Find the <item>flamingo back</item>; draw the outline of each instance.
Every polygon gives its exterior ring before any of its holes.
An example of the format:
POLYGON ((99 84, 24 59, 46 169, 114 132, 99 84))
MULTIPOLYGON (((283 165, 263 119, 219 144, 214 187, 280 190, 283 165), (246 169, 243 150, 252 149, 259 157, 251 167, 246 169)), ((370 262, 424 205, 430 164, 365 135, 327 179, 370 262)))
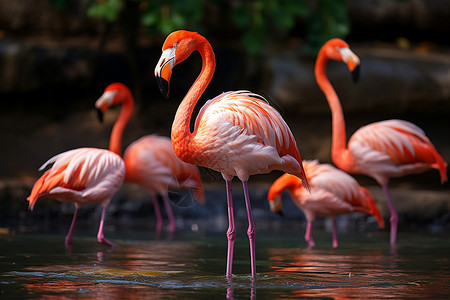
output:
MULTIPOLYGON (((388 156, 389 158, 387 163, 396 166, 404 166, 417 164, 418 168, 424 169, 424 165, 439 170, 442 184, 447 180, 446 170, 447 164, 438 152, 425 134, 422 129, 409 122, 401 120, 388 120, 370 124, 362 127, 353 134, 349 141, 348 148, 354 153, 362 153, 367 161, 375 158, 380 160, 379 154, 388 156)), ((401 175, 414 172, 414 168, 403 168, 399 175, 401 175)))
POLYGON ((48 165, 53 164, 37 181, 34 185, 28 198, 30 209, 33 209, 37 199, 43 196, 51 196, 61 201, 75 202, 78 206, 89 203, 109 201, 112 197, 119 189, 125 177, 125 166, 122 159, 117 155, 107 150, 91 148, 81 148, 64 152, 51 158, 41 166, 39 170, 45 169, 48 165))

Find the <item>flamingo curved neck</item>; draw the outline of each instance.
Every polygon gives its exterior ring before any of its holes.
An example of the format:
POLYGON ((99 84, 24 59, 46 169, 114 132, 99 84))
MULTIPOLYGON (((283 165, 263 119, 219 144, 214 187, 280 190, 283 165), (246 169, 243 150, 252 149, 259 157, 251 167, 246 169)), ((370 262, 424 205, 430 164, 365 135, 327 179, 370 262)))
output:
POLYGON ((174 150, 177 156, 184 161, 193 163, 196 156, 194 151, 195 147, 195 135, 192 134, 190 130, 191 117, 195 106, 211 80, 213 76, 216 64, 213 50, 210 44, 206 40, 198 42, 192 51, 192 52, 196 50, 200 53, 202 60, 202 69, 199 75, 181 103, 176 113, 172 128, 171 138, 174 150))
POLYGON ((122 139, 124 130, 131 116, 133 110, 134 104, 133 96, 128 91, 127 94, 124 101, 123 100, 121 111, 118 118, 115 123, 112 130, 109 146, 109 150, 121 156, 122 156, 122 139))
POLYGON ((334 89, 326 76, 326 66, 328 59, 324 51, 320 51, 315 66, 315 75, 317 83, 327 99, 332 115, 332 146, 331 153, 333 162, 338 166, 341 159, 340 159, 347 149, 346 144, 346 132, 344 114, 338 97, 334 89))

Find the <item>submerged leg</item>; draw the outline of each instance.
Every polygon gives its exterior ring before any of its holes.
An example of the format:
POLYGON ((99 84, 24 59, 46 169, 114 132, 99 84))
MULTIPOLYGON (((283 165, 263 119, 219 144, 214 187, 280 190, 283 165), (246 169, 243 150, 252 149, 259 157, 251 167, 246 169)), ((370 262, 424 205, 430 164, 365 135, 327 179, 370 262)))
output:
POLYGON ((151 195, 152 199, 153 205, 156 221, 156 232, 159 233, 161 232, 163 224, 160 208, 157 197, 155 195, 151 195))
POLYGON ((252 214, 249 196, 248 190, 247 181, 242 181, 243 185, 245 201, 247 210, 248 219, 249 225, 247 233, 249 238, 250 246, 251 271, 252 277, 255 278, 256 272, 255 246, 255 227, 252 214))
POLYGON ((314 241, 312 237, 312 221, 307 221, 307 226, 305 235, 305 239, 308 244, 308 248, 313 248, 315 245, 314 241))
POLYGON ((104 221, 106 206, 102 206, 102 211, 100 224, 99 229, 97 236, 97 238, 99 242, 111 247, 113 247, 116 245, 105 238, 103 233, 104 221))
POLYGON ((231 181, 227 180, 226 179, 227 198, 228 214, 229 226, 227 232, 228 247, 227 254, 227 260, 226 277, 231 279, 232 273, 232 268, 234 248, 234 245, 236 233, 234 218, 233 203, 232 196, 232 192, 231 181))
POLYGON ((169 222, 169 232, 175 232, 176 228, 176 222, 173 213, 167 193, 163 195, 162 195, 165 207, 169 222))
POLYGON ((386 197, 390 213, 390 221, 391 227, 390 238, 390 242, 391 246, 395 246, 396 242, 397 231, 398 221, 398 215, 392 200, 387 184, 383 184, 382 187, 386 197))
POLYGON ((333 248, 337 248, 338 246, 337 229, 336 220, 334 217, 332 220, 332 228, 333 244, 333 248))
POLYGON ((74 228, 76 221, 78 213, 79 208, 77 207, 75 207, 75 209, 71 224, 71 225, 67 234, 65 238, 65 246, 68 247, 71 245, 72 245, 72 239, 74 228))

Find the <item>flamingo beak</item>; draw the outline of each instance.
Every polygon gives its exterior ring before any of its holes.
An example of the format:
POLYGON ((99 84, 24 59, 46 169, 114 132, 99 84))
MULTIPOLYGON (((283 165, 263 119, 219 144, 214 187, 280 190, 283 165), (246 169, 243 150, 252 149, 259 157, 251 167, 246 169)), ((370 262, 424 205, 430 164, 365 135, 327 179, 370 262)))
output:
POLYGON ((172 69, 175 64, 175 48, 169 48, 164 50, 155 68, 154 74, 156 78, 159 88, 164 97, 168 99, 169 91, 169 86, 170 78, 172 73, 172 69))
POLYGON ((360 59, 348 48, 340 48, 339 51, 341 55, 343 61, 346 62, 349 69, 352 74, 352 78, 354 82, 357 82, 359 78, 360 72, 360 59))
POLYGON ((276 213, 280 215, 283 215, 281 207, 281 196, 276 196, 272 199, 269 199, 269 203, 270 209, 273 213, 276 213))
POLYGON ((113 91, 105 91, 101 97, 96 101, 95 106, 97 113, 100 122, 103 122, 103 116, 105 111, 111 106, 112 106, 114 98, 117 93, 117 89, 113 91))
POLYGON ((101 109, 97 108, 96 109, 98 118, 101 123, 103 123, 103 111, 101 109))

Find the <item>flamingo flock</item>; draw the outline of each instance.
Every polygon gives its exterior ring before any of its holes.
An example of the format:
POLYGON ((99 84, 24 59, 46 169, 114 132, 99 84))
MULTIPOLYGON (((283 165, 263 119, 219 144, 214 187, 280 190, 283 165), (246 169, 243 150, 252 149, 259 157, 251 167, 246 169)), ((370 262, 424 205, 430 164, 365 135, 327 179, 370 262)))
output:
POLYGON ((329 104, 332 116, 332 137, 331 158, 336 167, 313 160, 302 160, 294 135, 280 114, 260 95, 244 90, 225 92, 206 102, 199 110, 192 130, 191 119, 196 106, 213 77, 216 65, 214 52, 210 43, 200 34, 180 29, 170 34, 164 42, 161 55, 154 72, 157 83, 164 97, 168 98, 171 75, 175 66, 187 59, 193 52, 198 52, 202 60, 202 70, 181 102, 175 115, 170 138, 153 134, 142 137, 129 145, 122 155, 122 136, 132 115, 134 104, 132 93, 123 83, 112 83, 95 103, 100 119, 110 107, 121 105, 121 111, 111 133, 109 149, 81 148, 67 151, 50 158, 39 170, 47 169, 34 185, 28 198, 29 208, 33 209, 39 197, 47 197, 75 204, 75 213, 64 243, 67 248, 71 246, 78 211, 84 204, 99 203, 103 206, 97 238, 99 242, 111 247, 116 245, 104 237, 103 231, 107 206, 124 182, 136 184, 147 190, 153 200, 157 232, 164 228, 157 195, 162 198, 169 221, 168 231, 176 231, 176 223, 167 193, 172 190, 187 189, 192 191, 198 203, 205 203, 204 190, 198 165, 220 172, 225 182, 228 218, 226 266, 225 276, 231 279, 236 232, 231 179, 237 177, 242 183, 248 223, 247 235, 249 240, 251 277, 256 278, 256 232, 249 193, 248 182, 250 176, 279 170, 285 173, 274 182, 267 193, 270 211, 281 212, 283 191, 287 190, 294 202, 305 215, 307 222, 305 238, 309 248, 316 246, 312 236, 312 223, 316 216, 330 217, 333 221, 333 248, 338 247, 336 216, 356 212, 373 215, 382 229, 384 221, 369 190, 361 186, 350 174, 363 174, 373 178, 383 187, 390 213, 390 245, 396 245, 398 216, 388 189, 389 178, 425 171, 432 168, 439 171, 442 183, 447 180, 446 163, 420 128, 410 122, 399 120, 383 121, 364 126, 355 132, 347 144, 344 116, 338 97, 326 75, 326 64, 329 59, 344 62, 357 80, 359 73, 360 60, 343 40, 333 39, 324 44, 317 57, 314 73, 318 84, 329 104))

